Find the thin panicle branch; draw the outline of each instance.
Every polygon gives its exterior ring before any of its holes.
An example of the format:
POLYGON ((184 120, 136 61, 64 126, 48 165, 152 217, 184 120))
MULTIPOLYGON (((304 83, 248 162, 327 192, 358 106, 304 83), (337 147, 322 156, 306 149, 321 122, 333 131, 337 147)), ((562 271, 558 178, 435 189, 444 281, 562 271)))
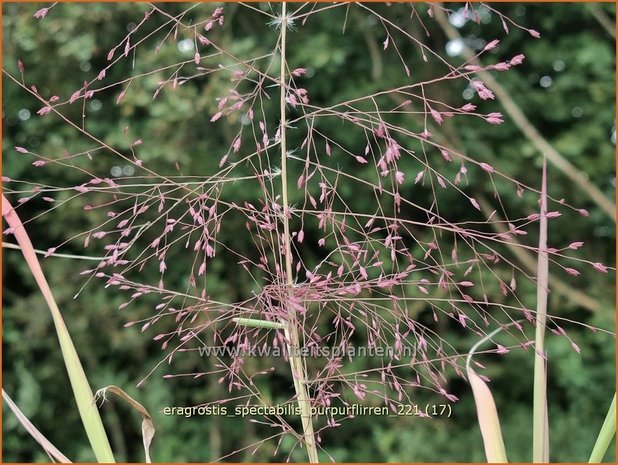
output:
MULTIPOLYGON (((483 70, 480 60, 468 47, 464 45, 464 57, 479 68, 478 75, 486 82, 489 88, 493 90, 507 112, 521 131, 530 141, 542 156, 547 158, 555 167, 561 171, 573 182, 578 186, 616 223, 616 205, 596 186, 590 181, 586 175, 579 170, 553 146, 543 136, 532 123, 513 99, 510 94, 496 79, 490 72, 483 70)), ((445 13, 441 8, 435 8, 435 17, 449 38, 458 40, 463 44, 465 43, 457 30, 450 25, 445 13)))

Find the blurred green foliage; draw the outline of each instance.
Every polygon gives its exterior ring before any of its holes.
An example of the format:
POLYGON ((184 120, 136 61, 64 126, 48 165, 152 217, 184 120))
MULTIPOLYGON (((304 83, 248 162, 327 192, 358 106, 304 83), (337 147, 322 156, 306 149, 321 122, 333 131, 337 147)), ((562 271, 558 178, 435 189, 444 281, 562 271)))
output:
MULTIPOLYGON (((501 4, 494 7, 523 25, 541 31, 543 38, 537 41, 516 27, 506 36, 495 13, 481 24, 467 23, 460 31, 472 44, 478 36, 502 39, 492 56, 499 62, 524 52, 524 65, 497 76, 534 125, 553 145, 611 198, 615 197, 615 107, 615 44, 583 4, 501 4)), ((92 282, 74 299, 85 280, 76 274, 87 266, 70 260, 48 257, 42 264, 94 388, 118 384, 152 411, 157 429, 152 451, 155 461, 205 461, 229 454, 273 433, 269 429, 245 420, 216 417, 186 419, 162 415, 163 406, 197 405, 227 394, 223 385, 189 378, 162 379, 165 369, 158 368, 141 389, 134 387, 164 356, 157 344, 135 327, 121 328, 126 321, 144 318, 153 310, 147 300, 117 311, 124 297, 92 282)), ((134 139, 145 139, 138 156, 156 173, 197 175, 213 172, 240 125, 232 116, 212 126, 208 121, 217 110, 215 99, 229 92, 229 74, 217 73, 189 81, 172 92, 168 86, 153 99, 160 82, 169 79, 175 68, 158 71, 103 91, 88 103, 62 107, 68 119, 79 122, 85 109, 87 130, 126 155, 134 139), (121 105, 114 104, 117 96, 128 87, 121 105)), ((3 251, 3 387, 44 434, 75 462, 93 460, 72 398, 49 314, 18 251, 3 251)), ((17 60, 24 62, 26 83, 36 84, 40 93, 66 99, 86 80, 92 80, 107 64, 106 54, 141 20, 149 4, 57 4, 42 21, 31 16, 42 4, 3 4, 3 70, 19 79, 17 60)), ((303 80, 313 105, 326 105, 410 82, 392 48, 382 53, 383 29, 362 8, 337 8, 309 19, 289 33, 289 68, 308 67, 312 75, 303 80)), ((336 461, 415 462, 484 461, 484 454, 471 394, 466 383, 452 374, 450 391, 460 398, 450 419, 357 417, 321 434, 322 445, 336 461)), ((569 334, 583 350, 578 355, 564 338, 548 338, 551 461, 586 461, 615 388, 615 337, 569 324, 569 334)), ((13 146, 24 146, 38 153, 74 153, 91 148, 93 143, 55 116, 37 117, 41 104, 4 75, 3 82, 3 173, 12 179, 43 181, 41 172, 31 166, 31 158, 16 155, 13 146)), ((508 119, 499 127, 466 117, 431 129, 464 153, 491 164, 527 185, 539 186, 541 157, 508 119)), ((532 352, 513 352, 506 357, 481 356, 500 412, 509 460, 527 462, 531 456, 532 352)), ((565 246, 576 239, 586 242, 586 258, 615 265, 615 225, 558 171, 549 166, 550 195, 591 211, 586 221, 564 214, 560 228, 550 228, 550 243, 565 246)), ((35 199, 18 210, 29 221, 29 232, 36 247, 46 249, 98 224, 102 217, 83 215, 83 201, 64 190, 55 200, 61 207, 38 217, 50 206, 35 199)), ((214 29, 209 37, 235 56, 260 56, 270 52, 279 32, 265 23, 263 17, 237 3, 225 4, 226 26, 214 29)), ((555 268, 562 280, 597 300, 601 309, 594 315, 555 293, 550 297, 550 313, 612 331, 615 325, 613 281, 585 267, 575 279, 555 268)), ((112 67, 104 82, 115 82, 194 57, 192 48, 183 53, 178 43, 192 38, 182 30, 162 41, 161 32, 144 41, 136 54, 112 67)), ((118 461, 143 461, 138 418, 122 405, 110 403, 101 409, 118 461)), ((3 410, 3 460, 11 463, 48 460, 5 406, 3 410)), ((223 254, 209 266, 209 286, 215 294, 235 301, 251 293, 252 285, 223 254)), ((409 25, 412 34, 427 46, 442 53, 447 41, 435 23, 424 19, 429 37, 410 16, 410 6, 374 6, 397 23, 409 25)), ((277 439, 266 441, 254 455, 250 449, 227 456, 225 460, 250 461, 306 460, 292 438, 286 436, 277 450, 277 439)), ((536 198, 520 198, 498 179, 495 183, 507 210, 524 217, 536 210, 536 198)), ((45 169, 44 182, 71 187, 86 181, 80 171, 52 165, 45 169)), ((221 233, 231 248, 251 253, 252 244, 242 233, 244 224, 232 216, 221 233)), ((318 122, 316 128, 352 151, 364 149, 352 130, 318 122)), ((441 322, 435 329, 463 353, 475 342, 474 334, 441 322)), ((432 77, 436 71, 408 44, 399 49, 409 62, 414 80, 432 77)), ((133 167, 108 154, 94 154, 89 166, 103 172, 117 168, 129 176, 133 167)), ((430 89, 442 100, 465 103, 465 88, 447 83, 430 89)), ((182 283, 194 257, 175 255, 167 279, 182 283)), ((402 194, 424 205, 432 202, 432 189, 408 183, 402 194)), ((174 360, 174 372, 203 371, 205 362, 185 356, 174 360)), ((351 187, 342 193, 361 211, 371 211, 372 196, 362 196, 351 187)), ((215 5, 199 3, 182 18, 194 22, 209 16, 215 5)), ((289 391, 290 380, 281 376, 261 388, 277 402, 279 387, 289 391)), ((223 194, 233 199, 254 199, 260 196, 257 184, 223 194)), ((459 199, 445 190, 441 208, 452 208, 447 216, 457 217, 459 199)), ((165 22, 155 13, 138 34, 142 38, 165 22)), ((83 253, 81 238, 62 248, 65 253, 83 253)), ((188 7, 181 4, 162 4, 165 11, 177 15, 188 7)), ((534 286, 522 282, 529 307, 534 305, 534 286)), ((484 194, 478 173, 469 173, 469 183, 484 194)), ((497 102, 480 103, 482 112, 501 111, 497 102)), ((411 161, 404 165, 409 180, 421 166, 411 161)), ((277 121, 275 104, 266 107, 266 121, 277 121)), ((614 21, 615 5, 601 4, 600 9, 614 21)), ((203 59, 202 65, 231 64, 224 58, 203 59)), ((351 172, 359 166, 342 158, 340 169, 351 172)), ((418 403, 433 402, 437 397, 419 391, 418 403)), ((290 130, 291 146, 300 145, 303 136, 290 130)), ((421 121, 409 119, 397 123, 420 129, 421 121)), ((264 61, 256 66, 276 70, 278 65, 264 61)), ((158 280, 157 269, 145 269, 144 274, 158 280)), ((427 5, 414 5, 425 19, 427 5)), ((103 251, 94 244, 87 252, 94 255, 103 251)), ((24 187, 11 182, 4 185, 17 190, 24 187)), ((255 6, 277 10, 277 4, 255 6)), ((445 4, 456 11, 462 4, 445 4)), ((605 459, 616 461, 613 450, 605 459)), ((419 318, 430 318, 419 308, 419 318)), ((290 202, 301 201, 300 192, 290 202)))

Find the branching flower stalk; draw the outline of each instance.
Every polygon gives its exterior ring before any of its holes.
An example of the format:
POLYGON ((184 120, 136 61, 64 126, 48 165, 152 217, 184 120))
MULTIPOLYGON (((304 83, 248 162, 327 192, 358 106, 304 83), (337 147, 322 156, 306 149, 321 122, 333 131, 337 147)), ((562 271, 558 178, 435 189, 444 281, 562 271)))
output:
MULTIPOLYGON (((293 283, 292 256, 289 219, 290 215, 288 200, 287 170, 286 109, 286 55, 287 7, 286 3, 282 1, 281 12, 280 59, 280 80, 281 90, 280 94, 281 178, 283 213, 282 219, 284 228, 283 236, 287 295, 291 295, 293 283)), ((287 308, 288 321, 284 324, 289 356, 289 363, 293 378, 297 401, 301 412, 301 416, 304 440, 306 447, 310 463, 318 463, 318 458, 311 415, 311 407, 306 384, 306 373, 299 351, 300 343, 298 331, 298 320, 296 316, 296 310, 288 303, 287 308)))

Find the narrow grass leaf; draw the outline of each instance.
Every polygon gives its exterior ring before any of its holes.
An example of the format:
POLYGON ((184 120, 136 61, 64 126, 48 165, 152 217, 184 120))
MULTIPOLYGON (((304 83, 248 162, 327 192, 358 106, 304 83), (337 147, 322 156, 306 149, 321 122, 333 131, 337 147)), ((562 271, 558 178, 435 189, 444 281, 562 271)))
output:
POLYGON ((38 430, 23 413, 6 392, 2 388, 2 397, 20 422, 28 432, 41 446, 51 458, 61 463, 73 463, 63 454, 38 430))
POLYGON ((93 394, 67 328, 44 275, 29 237, 19 217, 6 197, 2 195, 2 213, 7 223, 12 230, 27 263, 51 312, 59 341, 63 357, 80 415, 91 446, 98 462, 113 463, 115 460, 96 405, 92 402, 93 394))
POLYGON ((589 463, 598 463, 602 462, 603 458, 607 451, 611 442, 616 434, 616 395, 615 393, 612 401, 594 447, 589 460, 589 463))
POLYGON ((474 397, 478 421, 482 436, 486 457, 488 463, 508 463, 498 414, 494 399, 490 389, 487 385, 476 373, 471 367, 472 358, 476 350, 484 343, 492 338, 504 328, 502 325, 475 343, 468 353, 466 363, 466 369, 474 397))
POLYGON ((150 446, 155 433, 155 430, 151 415, 149 413, 142 404, 141 404, 135 400, 122 389, 114 385, 110 385, 97 391, 95 395, 95 400, 101 398, 107 401, 106 394, 109 393, 113 394, 129 403, 133 409, 139 413, 142 418, 142 437, 146 463, 151 463, 150 450, 150 446))
POLYGON ((488 463, 508 463, 497 410, 491 391, 485 382, 476 374, 472 368, 468 368, 467 372, 473 393, 476 406, 478 420, 481 431, 486 457, 488 463))

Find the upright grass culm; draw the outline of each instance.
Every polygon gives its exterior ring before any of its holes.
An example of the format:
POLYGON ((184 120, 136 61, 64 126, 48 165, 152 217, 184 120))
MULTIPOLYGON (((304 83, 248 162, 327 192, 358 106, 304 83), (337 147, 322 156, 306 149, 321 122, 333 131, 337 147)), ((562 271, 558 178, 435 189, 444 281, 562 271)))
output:
POLYGON ((281 180, 282 202, 283 209, 281 215, 284 229, 283 233, 286 289, 284 305, 287 309, 287 321, 283 321, 286 336, 289 355, 289 362, 298 404, 300 408, 304 442, 307 449, 308 458, 311 463, 318 463, 318 457, 314 434, 311 411, 311 402, 308 395, 305 366, 299 354, 300 343, 299 334, 299 321, 296 314, 297 309, 291 305, 292 289, 294 282, 292 263, 292 253, 289 222, 290 216, 288 196, 287 145, 287 119, 286 115, 287 73, 286 41, 289 22, 286 1, 281 3, 280 46, 280 124, 281 180))
MULTIPOLYGON (((548 232, 547 217, 547 160, 543 159, 539 205, 540 211, 537 284, 537 314, 535 330, 533 417, 533 462, 538 463, 549 463, 549 421, 547 391, 547 365, 548 357, 544 347, 545 330, 547 319, 547 300, 549 287, 547 241, 548 232)), ((507 463, 507 457, 496 406, 491 391, 482 378, 477 375, 471 367, 472 357, 479 346, 495 336, 506 327, 500 327, 477 342, 469 351, 466 363, 468 377, 474 396, 479 424, 488 463, 507 463)), ((616 397, 615 393, 589 459, 589 463, 600 463, 616 433, 616 397)))
POLYGON ((547 321, 547 304, 549 284, 548 273, 549 262, 547 248, 547 170, 545 157, 543 163, 540 200, 539 237, 537 281, 537 301, 535 331, 534 382, 533 405, 533 462, 538 463, 549 462, 549 434, 547 404, 547 355, 545 351, 545 333, 547 321))

